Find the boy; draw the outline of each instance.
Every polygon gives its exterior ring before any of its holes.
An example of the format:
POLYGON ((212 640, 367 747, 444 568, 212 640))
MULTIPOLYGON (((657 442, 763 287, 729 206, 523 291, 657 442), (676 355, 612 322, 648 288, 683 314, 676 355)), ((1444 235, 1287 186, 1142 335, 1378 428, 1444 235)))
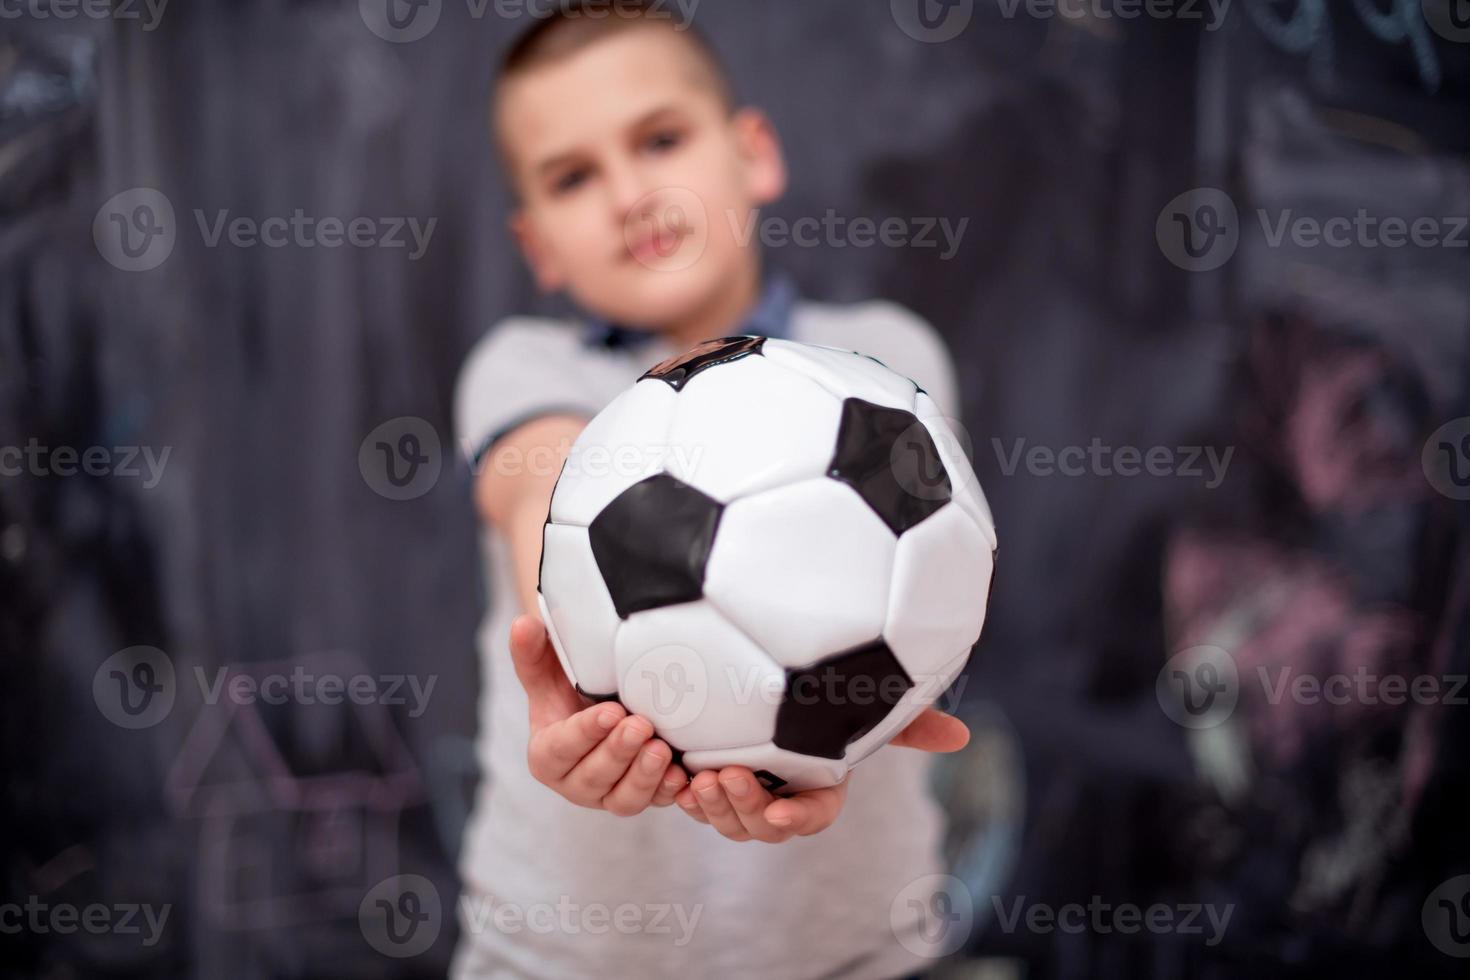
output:
POLYGON ((590 325, 515 317, 500 324, 470 353, 456 392, 456 422, 461 440, 477 446, 475 501, 483 520, 490 602, 480 637, 487 686, 481 709, 483 782, 466 835, 464 933, 453 970, 458 977, 898 977, 924 967, 921 913, 898 897, 913 880, 940 871, 941 812, 927 794, 927 751, 956 751, 969 737, 962 722, 930 709, 880 751, 839 786, 776 800, 741 766, 688 778, 648 721, 611 702, 591 705, 566 680, 534 610, 541 532, 561 460, 586 421, 651 365, 711 337, 753 332, 858 350, 919 381, 948 416, 958 414, 952 368, 934 331, 911 314, 887 303, 838 308, 799 302, 787 280, 763 276, 759 251, 738 232, 785 188, 784 164, 773 128, 760 111, 736 107, 719 63, 699 36, 662 18, 658 5, 621 3, 595 17, 575 5, 536 23, 508 54, 500 73, 493 103, 493 128, 519 201, 510 225, 540 289, 567 292, 594 319, 590 325))

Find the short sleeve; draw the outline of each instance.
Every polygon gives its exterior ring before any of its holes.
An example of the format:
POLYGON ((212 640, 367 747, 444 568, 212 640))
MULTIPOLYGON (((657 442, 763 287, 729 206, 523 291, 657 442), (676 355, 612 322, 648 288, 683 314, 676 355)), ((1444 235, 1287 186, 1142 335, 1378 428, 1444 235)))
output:
POLYGON ((454 395, 454 419, 457 438, 476 466, 497 440, 537 417, 553 414, 578 414, 590 418, 600 411, 578 370, 582 355, 574 326, 550 320, 514 318, 499 322, 471 351, 460 373, 454 395))

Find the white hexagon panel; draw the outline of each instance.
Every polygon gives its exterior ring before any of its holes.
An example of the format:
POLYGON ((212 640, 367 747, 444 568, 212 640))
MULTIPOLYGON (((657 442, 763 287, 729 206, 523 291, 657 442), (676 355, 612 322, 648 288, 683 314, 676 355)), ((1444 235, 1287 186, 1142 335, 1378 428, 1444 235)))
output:
POLYGON ((834 479, 819 478, 773 489, 734 502, 725 509, 705 573, 704 595, 784 667, 802 668, 830 655, 879 637, 887 608, 895 535, 851 487, 834 479))
POLYGON ((726 619, 708 601, 700 600, 635 613, 624 622, 614 642, 620 700, 629 711, 644 715, 653 723, 659 735, 680 751, 734 748, 771 740, 785 680, 784 672, 759 646, 726 619))
POLYGON ((768 357, 746 357, 699 376, 679 393, 669 434, 671 450, 667 472, 722 503, 765 489, 819 476, 825 471, 838 425, 841 405, 838 399, 804 376, 776 365, 768 357))
POLYGON ((808 376, 839 398, 855 397, 886 407, 913 412, 918 389, 913 381, 891 370, 874 358, 851 351, 830 347, 778 340, 768 340, 762 350, 769 360, 808 376))
POLYGON ((993 564, 990 542, 966 512, 952 501, 903 534, 897 542, 883 638, 905 669, 915 681, 954 661, 956 654, 966 653, 978 641, 984 621, 993 564))
POLYGON ((559 525, 587 526, 618 494, 647 477, 663 470, 669 443, 669 430, 676 395, 667 385, 650 381, 640 382, 619 395, 585 427, 573 444, 555 488, 550 508, 550 520, 559 525))
POLYGON ((616 693, 617 678, 613 663, 613 639, 621 623, 593 554, 587 528, 549 524, 543 530, 543 544, 538 587, 542 612, 554 647, 570 680, 590 697, 606 697, 616 693))

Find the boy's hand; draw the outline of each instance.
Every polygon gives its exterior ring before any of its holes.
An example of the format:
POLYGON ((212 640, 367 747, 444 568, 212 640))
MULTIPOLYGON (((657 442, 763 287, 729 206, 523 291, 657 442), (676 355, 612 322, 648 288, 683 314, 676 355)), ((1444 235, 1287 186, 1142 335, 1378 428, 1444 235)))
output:
POLYGON ((712 826, 724 836, 735 841, 757 840, 768 843, 781 843, 795 836, 807 836, 825 830, 836 818, 847 796, 847 780, 835 786, 801 792, 785 798, 776 798, 758 782, 749 767, 731 766, 720 770, 708 770, 697 773, 690 785, 677 793, 676 802, 694 819, 712 826))
MULTIPOLYGON (((694 819, 710 825, 730 840, 781 843, 795 836, 808 836, 826 829, 835 821, 846 799, 848 780, 836 786, 802 792, 782 799, 772 795, 754 777, 750 769, 739 765, 697 773, 690 786, 677 793, 676 802, 694 819)), ((969 728, 960 720, 930 707, 922 712, 888 744, 936 752, 956 752, 969 742, 969 728)))
POLYGON ((517 676, 527 692, 530 714, 529 769, 535 778, 575 804, 624 816, 635 815, 650 806, 668 806, 689 780, 682 767, 672 764, 672 749, 663 741, 654 737, 653 725, 645 718, 629 714, 615 701, 587 706, 567 678, 550 643, 544 624, 535 616, 521 615, 511 624, 510 649, 517 676))

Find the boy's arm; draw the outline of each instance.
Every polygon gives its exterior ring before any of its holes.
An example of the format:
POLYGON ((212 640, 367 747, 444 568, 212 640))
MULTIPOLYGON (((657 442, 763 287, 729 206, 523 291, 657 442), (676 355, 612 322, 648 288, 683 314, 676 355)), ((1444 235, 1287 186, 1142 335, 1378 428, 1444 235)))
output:
POLYGON ((587 705, 566 677, 537 613, 536 592, 543 528, 554 486, 568 448, 586 423, 585 417, 557 414, 532 419, 497 439, 483 456, 473 492, 479 516, 506 536, 521 613, 511 624, 510 650, 517 676, 527 692, 530 726, 527 767, 535 778, 575 804, 626 816, 641 812, 649 806, 667 806, 688 780, 681 767, 672 764, 672 748, 654 736, 654 726, 645 718, 630 715, 618 704, 587 705))
POLYGON ((588 706, 566 677, 536 610, 536 588, 543 529, 553 488, 572 441, 598 409, 577 369, 582 345, 576 332, 552 321, 513 317, 498 324, 469 353, 455 389, 455 429, 460 444, 476 448, 473 496, 479 517, 505 537, 510 555, 514 592, 522 614, 512 623, 509 647, 516 673, 527 693, 531 731, 527 765, 537 779, 574 803, 619 814, 635 814, 650 805, 667 805, 688 779, 681 768, 672 764, 672 749, 654 736, 653 724, 613 703, 588 706))
POLYGON ((531 420, 496 441, 482 459, 474 487, 475 504, 481 520, 499 530, 506 537, 511 557, 520 612, 538 616, 536 589, 543 530, 551 497, 567 449, 588 422, 581 416, 553 414, 531 420))

